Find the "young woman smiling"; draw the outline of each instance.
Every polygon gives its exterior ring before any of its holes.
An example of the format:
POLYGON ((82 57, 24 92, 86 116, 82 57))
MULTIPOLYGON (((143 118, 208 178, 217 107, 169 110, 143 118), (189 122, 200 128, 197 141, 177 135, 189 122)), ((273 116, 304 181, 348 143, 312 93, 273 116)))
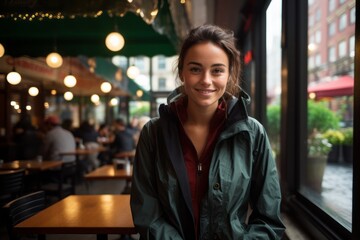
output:
POLYGON ((168 97, 168 104, 160 105, 158 117, 151 120, 143 127, 137 147, 133 170, 131 197, 131 206, 134 223, 142 239, 281 239, 285 228, 280 218, 280 209, 281 195, 276 167, 266 132, 261 124, 247 114, 246 105, 250 100, 248 95, 239 88, 240 74, 240 54, 236 47, 233 33, 212 25, 203 25, 190 31, 182 46, 178 60, 178 74, 181 85, 168 97), (251 207, 251 215, 247 217, 249 206, 251 207))

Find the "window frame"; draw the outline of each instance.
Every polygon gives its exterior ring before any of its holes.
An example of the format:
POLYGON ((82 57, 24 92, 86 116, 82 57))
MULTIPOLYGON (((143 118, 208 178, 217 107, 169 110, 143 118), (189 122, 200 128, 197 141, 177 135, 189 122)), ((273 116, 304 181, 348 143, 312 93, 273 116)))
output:
MULTIPOLYGON (((306 158, 306 141, 307 111, 307 56, 308 6, 307 1, 288 0, 288 1, 283 0, 282 61, 282 88, 287 90, 282 92, 281 105, 282 105, 281 126, 284 126, 281 131, 281 147, 282 151, 280 155, 281 161, 281 183, 283 191, 284 204, 288 206, 289 213, 298 219, 302 219, 301 222, 311 235, 319 239, 326 237, 329 239, 360 239, 360 232, 359 228, 353 227, 352 232, 349 231, 313 203, 311 202, 299 192, 300 178, 301 159, 306 158)), ((360 165, 359 161, 353 161, 353 214, 352 226, 358 226, 360 217, 359 202, 360 183, 359 179, 360 165)), ((354 109, 354 119, 359 119, 359 109, 360 107, 359 98, 360 87, 358 83, 360 70, 358 66, 355 66, 354 109)), ((360 121, 354 121, 354 144, 360 144, 359 137, 360 121)), ((354 159, 358 159, 360 150, 354 148, 354 159)), ((357 23, 356 39, 359 39, 359 28, 357 23)), ((355 64, 360 61, 359 55, 355 55, 355 64)), ((359 43, 356 47, 356 52, 360 51, 359 43)), ((359 3, 355 3, 358 10, 359 3)))

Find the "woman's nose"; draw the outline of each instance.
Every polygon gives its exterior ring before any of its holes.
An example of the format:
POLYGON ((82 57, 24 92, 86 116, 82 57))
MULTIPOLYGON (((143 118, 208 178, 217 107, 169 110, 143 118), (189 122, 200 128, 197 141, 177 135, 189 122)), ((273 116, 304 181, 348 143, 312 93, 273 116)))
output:
POLYGON ((208 72, 205 71, 202 76, 202 80, 201 78, 202 83, 207 84, 211 84, 212 80, 211 74, 212 73, 208 72))

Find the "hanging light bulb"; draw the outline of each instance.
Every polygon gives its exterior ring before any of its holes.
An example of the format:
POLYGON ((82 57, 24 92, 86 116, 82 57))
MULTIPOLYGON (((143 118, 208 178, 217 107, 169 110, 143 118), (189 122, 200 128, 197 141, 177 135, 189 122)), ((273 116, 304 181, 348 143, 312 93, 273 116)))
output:
POLYGON ((14 70, 12 72, 8 73, 6 78, 9 83, 13 85, 16 85, 20 83, 21 81, 21 75, 17 72, 14 70))
POLYGON ((66 77, 65 75, 64 81, 64 85, 70 88, 74 87, 76 85, 77 81, 75 77, 75 76, 72 75, 71 70, 71 57, 69 57, 69 62, 68 60, 69 66, 69 73, 66 77))
POLYGON ((133 65, 131 66, 127 69, 127 76, 132 79, 136 79, 140 73, 139 67, 138 69, 137 67, 133 65))
POLYGON ((118 105, 119 102, 117 98, 115 98, 115 97, 111 99, 110 102, 110 106, 114 106, 118 105))
POLYGON ((101 91, 105 93, 109 93, 111 91, 112 87, 110 83, 108 82, 103 82, 101 85, 101 91))
POLYGON ((73 98, 73 93, 69 91, 68 91, 64 93, 64 99, 68 101, 71 101, 73 98))
POLYGON ((120 50, 124 47, 125 41, 122 35, 118 32, 112 32, 108 34, 105 40, 105 44, 108 49, 115 52, 120 50))
POLYGON ((30 87, 28 91, 29 95, 32 96, 37 96, 39 93, 39 89, 36 87, 30 87))
POLYGON ((76 85, 77 81, 75 77, 71 74, 67 75, 64 79, 64 85, 70 88, 74 87, 76 85))
POLYGON ((0 44, 0 57, 2 57, 5 53, 5 49, 1 43, 0 44))
POLYGON ((46 58, 46 61, 47 65, 53 68, 57 68, 61 66, 63 62, 62 56, 56 52, 51 52, 53 53, 48 54, 46 58))
POLYGON ((91 101, 95 104, 99 103, 100 99, 99 95, 95 94, 94 93, 91 97, 91 101))
POLYGON ((140 98, 143 96, 143 91, 141 90, 137 90, 136 92, 136 96, 140 98))

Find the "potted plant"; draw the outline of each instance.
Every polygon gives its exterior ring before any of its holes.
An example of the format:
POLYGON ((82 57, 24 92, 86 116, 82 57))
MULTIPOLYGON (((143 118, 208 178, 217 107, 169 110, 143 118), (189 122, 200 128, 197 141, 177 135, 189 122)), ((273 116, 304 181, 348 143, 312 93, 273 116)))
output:
POLYGON ((329 129, 338 129, 340 120, 338 116, 327 107, 324 102, 316 102, 312 100, 308 100, 308 125, 308 135, 312 135, 314 131, 323 132, 327 131, 329 129))
POLYGON ((331 143, 328 140, 324 135, 324 134, 314 131, 308 139, 308 155, 306 167, 305 181, 307 186, 308 186, 318 193, 321 193, 322 187, 322 182, 325 170, 327 163, 327 157, 332 147, 331 143))
POLYGON ((342 128, 341 130, 344 136, 343 147, 343 158, 344 162, 349 163, 351 163, 353 160, 353 128, 351 127, 347 127, 349 128, 342 128))
POLYGON ((330 144, 332 144, 332 146, 331 150, 328 155, 328 162, 337 163, 342 162, 342 146, 345 138, 343 133, 339 130, 329 129, 323 135, 323 137, 327 138, 330 144))

